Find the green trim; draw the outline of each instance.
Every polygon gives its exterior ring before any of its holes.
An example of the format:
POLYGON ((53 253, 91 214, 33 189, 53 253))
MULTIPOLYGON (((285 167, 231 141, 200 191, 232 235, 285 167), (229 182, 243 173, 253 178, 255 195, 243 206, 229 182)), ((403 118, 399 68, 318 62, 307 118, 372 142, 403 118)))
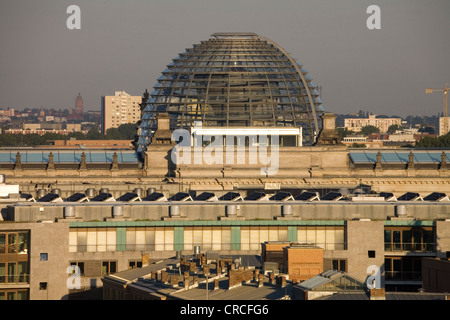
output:
POLYGON ((69 225, 70 228, 102 227, 173 227, 208 226, 234 226, 238 227, 243 226, 345 226, 345 220, 227 220, 223 221, 215 220, 190 220, 178 221, 180 220, 168 221, 150 220, 148 221, 112 221, 102 222, 98 221, 94 222, 71 222, 69 225))
POLYGON ((297 227, 295 226, 288 226, 288 241, 297 241, 297 227))
POLYGON ((116 230, 116 251, 126 251, 126 228, 124 227, 117 227, 116 230))
POLYGON ((231 250, 240 250, 241 248, 241 232, 240 227, 232 226, 231 229, 231 250))
POLYGON ((179 250, 183 250, 184 248, 184 227, 174 227, 174 250, 178 251, 179 250))
POLYGON ((417 227, 424 226, 433 226, 435 225, 435 221, 427 221, 419 220, 421 221, 411 220, 386 220, 384 223, 385 226, 419 226, 417 227))

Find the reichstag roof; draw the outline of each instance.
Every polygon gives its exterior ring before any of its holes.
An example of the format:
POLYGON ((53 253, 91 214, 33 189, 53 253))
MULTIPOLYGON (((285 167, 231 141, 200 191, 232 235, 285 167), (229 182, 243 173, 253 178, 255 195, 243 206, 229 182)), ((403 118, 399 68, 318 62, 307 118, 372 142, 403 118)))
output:
POLYGON ((196 121, 201 121, 203 126, 220 126, 229 127, 258 126, 271 127, 286 126, 303 128, 303 143, 307 145, 315 142, 315 136, 319 131, 318 117, 322 111, 322 105, 317 88, 307 70, 293 59, 285 50, 271 40, 253 33, 214 33, 209 40, 195 44, 173 60, 162 73, 153 90, 144 110, 141 124, 138 151, 144 151, 150 142, 157 125, 155 116, 165 111, 171 115, 171 129, 192 127, 196 121))

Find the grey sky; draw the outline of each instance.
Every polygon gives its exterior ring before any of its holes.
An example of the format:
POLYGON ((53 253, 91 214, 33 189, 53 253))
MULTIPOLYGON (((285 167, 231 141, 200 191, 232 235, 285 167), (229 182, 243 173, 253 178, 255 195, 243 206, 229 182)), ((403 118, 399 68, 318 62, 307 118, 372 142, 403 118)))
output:
POLYGON ((442 88, 446 83, 450 84, 450 0, 211 0, 71 0, 0 0, 0 108, 51 107, 58 109, 72 108, 79 91, 85 100, 85 110, 100 110, 101 95, 110 95, 119 90, 124 90, 133 95, 141 95, 147 87, 150 91, 168 63, 186 48, 209 38, 212 33, 237 31, 254 32, 271 39, 284 48, 308 70, 315 83, 322 86, 324 106, 327 111, 338 113, 351 113, 361 109, 379 114, 398 115, 433 115, 443 111, 443 99, 441 94, 425 95, 425 87, 442 88), (381 30, 370 30, 366 28, 367 7, 373 3, 381 7, 381 30), (67 7, 76 3, 81 9, 81 30, 66 29, 67 7))

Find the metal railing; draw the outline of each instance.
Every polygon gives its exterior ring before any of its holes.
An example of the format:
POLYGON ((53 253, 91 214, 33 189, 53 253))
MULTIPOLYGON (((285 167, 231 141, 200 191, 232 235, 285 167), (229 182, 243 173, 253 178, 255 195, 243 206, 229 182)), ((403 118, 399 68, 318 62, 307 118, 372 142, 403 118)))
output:
POLYGON ((405 251, 410 252, 435 252, 436 243, 391 243, 387 242, 386 244, 385 242, 385 251, 392 252, 396 251, 401 252, 405 251))
POLYGON ((421 272, 417 271, 385 271, 385 280, 390 281, 400 280, 405 281, 420 281, 422 280, 422 276, 421 272))
POLYGON ((22 283, 29 283, 30 275, 28 274, 21 274, 17 275, 1 275, 0 278, 0 284, 22 283))

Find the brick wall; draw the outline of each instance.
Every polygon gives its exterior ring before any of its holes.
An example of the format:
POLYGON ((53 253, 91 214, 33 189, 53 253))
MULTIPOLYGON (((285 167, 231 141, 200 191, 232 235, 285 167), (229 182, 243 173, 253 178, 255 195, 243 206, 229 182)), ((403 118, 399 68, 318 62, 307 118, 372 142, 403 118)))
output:
POLYGON ((253 280, 254 276, 254 270, 250 269, 241 269, 243 270, 230 269, 228 274, 229 280, 229 289, 242 285, 242 282, 249 282, 253 280))
POLYGON ((320 273, 323 272, 323 249, 316 247, 309 248, 292 246, 290 247, 286 247, 283 249, 284 257, 286 267, 285 269, 285 273, 289 274, 289 279, 292 281, 298 281, 296 282, 307 280, 320 273))

